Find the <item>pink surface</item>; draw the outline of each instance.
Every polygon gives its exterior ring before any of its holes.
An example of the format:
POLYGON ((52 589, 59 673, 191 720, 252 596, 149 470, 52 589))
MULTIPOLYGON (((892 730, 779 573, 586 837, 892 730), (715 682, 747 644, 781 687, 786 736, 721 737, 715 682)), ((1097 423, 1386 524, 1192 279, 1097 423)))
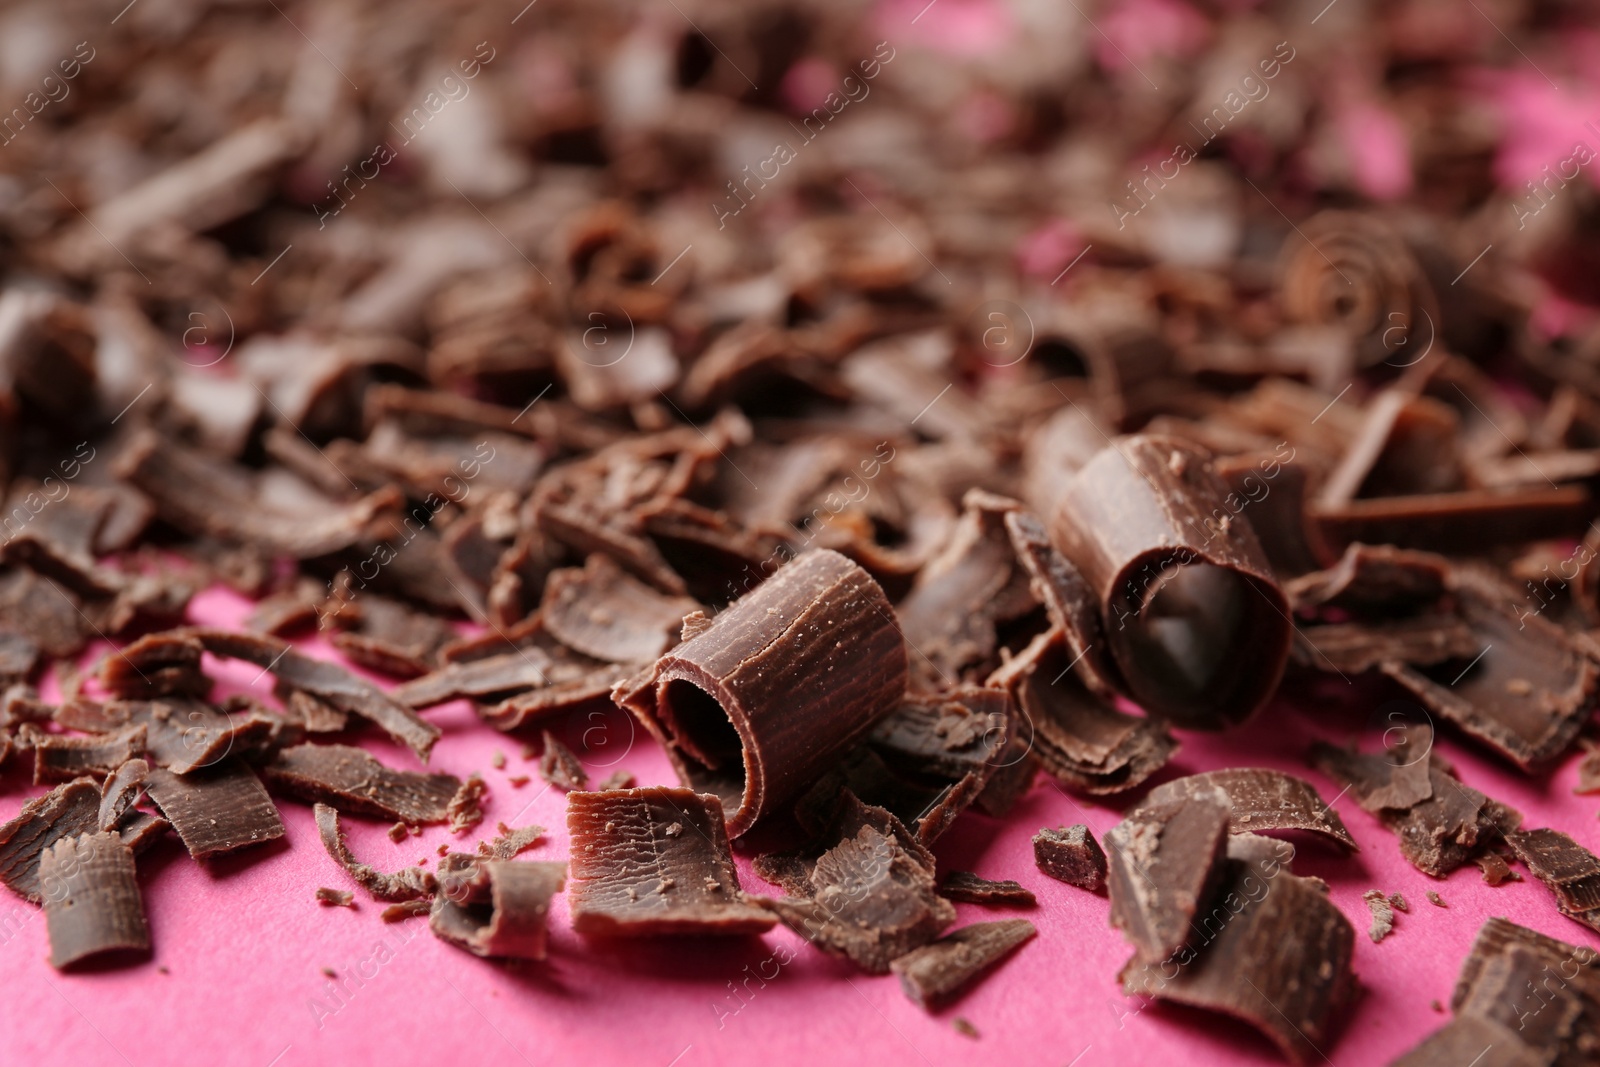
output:
MULTIPOLYGON (((821 955, 781 928, 760 938, 603 945, 573 935, 562 896, 555 903, 549 961, 508 966, 477 959, 433 939, 422 920, 386 926, 369 900, 353 911, 316 905, 317 886, 347 887, 346 878, 320 848, 307 806, 281 801, 287 839, 201 869, 170 839, 139 860, 156 952, 148 964, 102 973, 62 976, 47 966, 45 925, 36 908, 15 899, 0 903, 0 1033, 6 1034, 4 1063, 72 1067, 185 1064, 291 1067, 308 1064, 417 1063, 464 1048, 471 1063, 698 1065, 899 1064, 1269 1064, 1281 1062, 1267 1043, 1242 1026, 1120 995, 1114 976, 1130 953, 1121 936, 1106 926, 1106 899, 1048 879, 1033 866, 1029 838, 1041 826, 1086 822, 1099 836, 1120 818, 1115 807, 1069 798, 1043 777, 1008 819, 964 814, 937 847, 941 867, 1016 879, 1036 891, 1041 905, 1027 912, 959 905, 961 923, 1021 914, 1037 923, 1040 934, 953 1008, 931 1018, 906 1000, 893 977, 869 977, 821 955), (958 1014, 983 1034, 975 1042, 950 1027, 958 1014)), ((1357 929, 1356 969, 1366 990, 1336 1041, 1321 1050, 1334 1065, 1383 1064, 1444 1021, 1429 1002, 1447 1002, 1456 971, 1483 919, 1496 914, 1566 940, 1600 947, 1600 938, 1558 914, 1545 887, 1529 881, 1488 889, 1471 867, 1437 883, 1402 863, 1393 838, 1344 796, 1334 803, 1364 850, 1347 859, 1313 841, 1297 840, 1296 873, 1321 875, 1357 929), (1362 891, 1402 892, 1412 905, 1383 944, 1368 941, 1362 891), (1443 894, 1448 910, 1426 903, 1428 888, 1443 894)), ((1296 711, 1278 707, 1222 738, 1189 734, 1169 776, 1230 765, 1265 765, 1307 775, 1331 799, 1338 793, 1300 759, 1316 737, 1377 744, 1389 708, 1386 696, 1334 681, 1328 702, 1296 711)), ((537 780, 517 790, 507 776, 533 773, 516 740, 490 731, 459 703, 430 714, 444 732, 431 762, 459 775, 480 769, 493 789, 486 822, 539 823, 551 833, 526 859, 566 858, 563 797, 537 780), (496 749, 509 757, 503 772, 490 766, 496 749)), ((1597 848, 1593 799, 1573 797, 1574 757, 1546 783, 1533 782, 1445 739, 1439 745, 1468 783, 1525 811, 1530 826, 1554 825, 1597 848)), ((558 725, 571 742, 592 744, 587 760, 596 778, 622 766, 647 783, 672 781, 662 752, 623 719, 581 717, 558 725)), ((478 835, 454 838, 437 828, 395 846, 381 824, 346 819, 356 855, 387 869, 429 858, 442 841, 470 850, 478 835)), ((197 621, 236 622, 247 605, 215 590, 197 599, 190 611, 197 621)), ((212 663, 229 687, 271 698, 254 667, 212 663)), ((0 818, 40 791, 14 769, 6 779, 0 818)), ((369 747, 396 766, 413 766, 409 755, 379 739, 369 747)), ((768 891, 740 856, 746 890, 768 891)))

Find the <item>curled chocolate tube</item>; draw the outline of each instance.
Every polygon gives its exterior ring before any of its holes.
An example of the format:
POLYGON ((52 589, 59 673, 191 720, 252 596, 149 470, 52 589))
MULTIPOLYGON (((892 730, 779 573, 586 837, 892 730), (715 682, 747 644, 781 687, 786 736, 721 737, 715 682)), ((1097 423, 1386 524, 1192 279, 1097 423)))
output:
POLYGON ((1176 438, 1138 434, 1114 440, 1064 482, 1050 512, 1050 533, 1058 549, 1081 570, 1099 600, 1107 643, 1127 694, 1151 713, 1192 728, 1214 729, 1244 721, 1273 695, 1284 670, 1293 633, 1288 605, 1244 512, 1228 505, 1230 493, 1205 449, 1176 438))
POLYGON ((899 702, 907 686, 909 660, 891 604, 868 572, 837 552, 821 549, 804 552, 656 662, 648 676, 618 686, 613 698, 631 710, 661 742, 684 784, 722 798, 729 837, 739 836, 815 780, 899 702))

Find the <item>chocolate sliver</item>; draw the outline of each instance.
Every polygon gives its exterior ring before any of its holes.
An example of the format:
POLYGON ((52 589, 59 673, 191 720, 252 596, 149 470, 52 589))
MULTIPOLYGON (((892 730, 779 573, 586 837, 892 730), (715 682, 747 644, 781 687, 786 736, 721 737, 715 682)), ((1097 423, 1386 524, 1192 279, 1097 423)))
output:
POLYGON ((552 681, 554 663, 544 651, 535 646, 463 663, 450 663, 438 670, 401 684, 391 691, 392 698, 411 707, 427 707, 463 697, 483 697, 545 686, 552 681))
POLYGON ((1448 560, 1432 553, 1402 549, 1389 545, 1368 545, 1357 542, 1349 545, 1335 565, 1327 569, 1302 575, 1286 583, 1284 589, 1297 611, 1323 607, 1335 607, 1358 611, 1382 611, 1423 607, 1435 603, 1444 595, 1450 566, 1448 560))
POLYGON ((443 619, 417 612, 396 601, 376 596, 365 596, 356 601, 352 613, 355 617, 355 630, 336 632, 329 637, 330 644, 356 663, 397 677, 412 678, 426 673, 436 666, 438 651, 456 635, 443 619))
POLYGON ((979 904, 999 904, 1025 906, 1034 906, 1038 902, 1034 894, 1014 880, 989 880, 967 871, 953 871, 945 877, 939 888, 940 894, 951 901, 979 904))
POLYGON ((481 957, 514 957, 540 960, 546 957, 547 917, 551 900, 565 885, 566 864, 553 862, 514 862, 451 854, 441 864, 441 882, 430 912, 430 928, 437 937, 481 957))
POLYGON ((1033 594, 1044 606, 1053 627, 1061 631, 1063 644, 1079 678, 1087 688, 1108 700, 1114 699, 1120 687, 1114 662, 1110 659, 1096 599, 1086 578, 1051 545, 1045 525, 1032 513, 1018 510, 1006 512, 1004 521, 1016 558, 1030 578, 1033 594))
POLYGON ((1267 768, 1230 768, 1188 776, 1162 784, 1149 793, 1145 803, 1158 804, 1192 797, 1220 789, 1226 797, 1231 809, 1230 830, 1235 833, 1258 833, 1265 830, 1297 830, 1316 834, 1350 851, 1360 851, 1335 809, 1323 801, 1311 784, 1297 777, 1267 768))
POLYGON ((1360 673, 1389 664, 1428 666, 1454 661, 1465 664, 1480 652, 1483 646, 1474 630, 1455 615, 1423 615, 1394 621, 1333 623, 1298 628, 1291 656, 1296 662, 1311 669, 1346 674, 1360 673))
POLYGON ((334 663, 312 659, 281 640, 263 635, 236 633, 210 628, 195 628, 188 631, 213 655, 242 659, 256 664, 269 671, 289 686, 305 691, 339 709, 370 721, 425 760, 440 733, 437 727, 420 718, 411 708, 394 700, 375 686, 334 663))
POLYGON ((88 737, 77 737, 39 733, 32 746, 35 758, 34 783, 69 781, 83 775, 108 775, 145 752, 146 728, 141 724, 124 727, 115 733, 88 737))
POLYGON ((211 681, 201 671, 201 658, 204 650, 198 641, 180 632, 164 632, 145 636, 107 655, 100 664, 97 672, 103 686, 114 695, 127 698, 148 698, 178 694, 204 698, 211 690, 211 681))
MULTIPOLYGON (((1313 746, 1311 757, 1314 766, 1350 788, 1350 794, 1364 811, 1376 812, 1386 809, 1405 810, 1434 796, 1430 763, 1426 758, 1401 758, 1394 752, 1364 754, 1322 743, 1313 746)), ((1419 744, 1418 751, 1428 751, 1419 744)))
POLYGON ((348 728, 348 714, 309 694, 278 683, 275 690, 284 704, 284 718, 298 724, 308 733, 338 733, 348 728))
POLYGON ((392 874, 383 873, 357 860, 350 851, 340 826, 338 810, 327 805, 319 803, 313 805, 314 817, 323 847, 354 881, 379 901, 399 902, 431 896, 437 888, 437 880, 431 872, 419 867, 409 867, 392 874))
POLYGON ((1331 1048, 1334 1026, 1353 990, 1354 926, 1327 898, 1324 884, 1281 871, 1266 885, 1249 864, 1227 859, 1206 915, 1197 918, 1195 958, 1178 967, 1167 955, 1135 957, 1121 974, 1126 995, 1143 995, 1228 1014, 1264 1032, 1291 1062, 1300 1065, 1322 1062, 1321 1049, 1331 1048))
POLYGON ((239 759, 231 757, 207 768, 182 777, 162 768, 152 768, 147 779, 148 794, 178 834, 191 856, 200 860, 280 838, 285 834, 281 819, 256 774, 239 759))
POLYGON ((501 832, 494 840, 486 844, 480 843, 479 854, 496 860, 511 860, 530 848, 542 838, 545 832, 543 827, 531 824, 525 827, 509 828, 502 823, 499 828, 501 832))
POLYGON ((451 833, 461 834, 481 822, 484 817, 482 805, 488 793, 488 786, 477 772, 473 772, 460 786, 447 803, 446 813, 451 833))
POLYGON ((1476 554, 1493 547, 1567 535, 1581 537, 1594 510, 1594 497, 1585 486, 1564 486, 1502 491, 1484 490, 1357 499, 1336 505, 1313 505, 1309 513, 1325 539, 1338 551, 1352 542, 1383 544, 1455 554, 1476 554))
POLYGON ((260 772, 267 784, 306 801, 319 801, 345 811, 416 824, 446 822, 448 804, 462 784, 455 776, 441 773, 427 774, 393 769, 379 762, 363 749, 342 745, 307 744, 286 748, 260 772))
POLYGON ((40 855, 39 871, 53 967, 64 970, 88 960, 102 960, 113 954, 141 954, 150 951, 149 929, 136 879, 133 853, 116 833, 96 832, 60 838, 40 855))
MULTIPOLYGON (((1586 1010, 1583 998, 1559 978, 1545 983, 1551 977, 1549 962, 1541 952, 1530 946, 1512 943, 1483 964, 1458 1010, 1458 1016, 1492 1021, 1514 1033, 1516 1042, 1541 1054, 1545 1063, 1557 1062, 1565 1051, 1572 1055, 1581 1051, 1574 1037, 1580 1018, 1586 1010), (1523 1001, 1532 989, 1537 992, 1533 999, 1537 1007, 1530 1011, 1523 1001)), ((1587 1028, 1592 1036, 1597 1020, 1590 1019, 1587 1028)))
POLYGON ((169 696, 155 701, 116 701, 105 706, 107 718, 144 726, 147 731, 145 746, 152 764, 164 767, 175 774, 184 774, 216 764, 232 753, 242 753, 266 743, 279 723, 263 714, 224 713, 201 701, 186 697, 169 696))
POLYGON ((633 666, 618 664, 598 664, 592 671, 573 680, 553 684, 511 696, 494 705, 477 707, 480 717, 496 729, 507 732, 514 731, 529 723, 552 718, 583 708, 595 708, 610 700, 615 687, 635 673, 633 666))
POLYGON ((15 568, 7 572, 0 572, 0 631, 23 635, 45 654, 54 657, 70 656, 82 649, 87 635, 92 632, 85 622, 78 597, 27 568, 15 568))
POLYGON ((740 888, 718 798, 683 788, 658 787, 569 794, 567 820, 571 841, 572 888, 570 904, 574 928, 580 933, 604 936, 645 936, 689 933, 740 934, 767 931, 776 922, 772 914, 750 902, 740 888))
POLYGON ((587 789, 588 775, 582 763, 570 749, 551 734, 548 729, 542 732, 543 749, 538 764, 540 777, 550 784, 566 792, 587 789))
POLYGON ((1389 1067, 1460 1067, 1463 1063, 1474 1067, 1546 1067, 1551 1061, 1522 1043, 1515 1032, 1483 1018, 1464 1016, 1454 1019, 1393 1062, 1389 1067))
POLYGON ((630 709, 663 741, 680 779, 723 798, 730 835, 737 837, 810 784, 900 701, 909 672, 906 649, 885 594, 866 571, 832 550, 811 550, 798 556, 720 614, 708 629, 673 649, 655 664, 653 691, 641 685, 626 698, 630 709))
POLYGON ((1142 804, 1105 834, 1111 921, 1135 945, 1141 958, 1160 960, 1183 948, 1194 934, 1193 921, 1223 876, 1230 817, 1229 797, 1223 790, 1197 790, 1167 802, 1142 804))
POLYGON ((931 1012, 955 1000, 975 980, 1020 945, 1036 935, 1036 927, 1027 920, 1014 919, 968 925, 894 960, 890 969, 899 976, 903 990, 914 1003, 931 1012))
POLYGON ((97 831, 100 791, 93 779, 85 777, 57 786, 48 793, 27 802, 16 817, 0 827, 0 883, 36 905, 42 902, 39 877, 39 864, 42 853, 59 840, 97 831))
POLYGON ((662 594, 622 570, 608 555, 591 555, 582 569, 568 568, 553 571, 547 579, 540 611, 545 625, 552 636, 574 650, 600 660, 619 663, 642 663, 654 660, 674 644, 684 616, 700 607, 690 598, 662 594))
POLYGON ((314 895, 318 903, 325 906, 354 907, 354 894, 346 890, 338 890, 326 887, 318 887, 314 895))
POLYGON ((1559 909, 1563 914, 1600 931, 1600 859, 1566 834, 1550 829, 1509 832, 1505 838, 1521 862, 1556 896, 1559 909))
POLYGON ((104 832, 117 827, 127 813, 143 795, 145 781, 149 772, 149 763, 142 759, 129 759, 114 770, 101 787, 101 797, 98 812, 98 828, 104 832))
POLYGON ((1108 867, 1106 855, 1085 824, 1078 824, 1058 829, 1043 828, 1032 839, 1035 863, 1042 872, 1053 878, 1097 893, 1107 883, 1108 867))

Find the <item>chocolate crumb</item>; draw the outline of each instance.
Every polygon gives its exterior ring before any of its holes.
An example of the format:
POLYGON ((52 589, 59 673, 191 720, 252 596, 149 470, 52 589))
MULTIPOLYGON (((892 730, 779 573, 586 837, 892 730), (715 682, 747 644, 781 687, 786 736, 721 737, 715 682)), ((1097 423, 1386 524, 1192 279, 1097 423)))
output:
POLYGON ((1388 899, 1393 908, 1400 912, 1409 912, 1409 905, 1405 898, 1399 893, 1389 895, 1388 899))
POLYGON ((530 744, 524 744, 520 751, 521 758, 525 761, 533 760, 538 757, 539 751, 536 747, 530 744))
POLYGON ((398 843, 409 835, 409 831, 407 827, 404 823, 396 822, 387 830, 387 835, 393 842, 398 843))
POLYGON ((1444 900, 1436 891, 1428 890, 1425 896, 1432 905, 1447 909, 1448 905, 1444 900))
POLYGON ((448 803, 447 810, 450 832, 460 835, 475 826, 484 818, 482 804, 488 793, 487 783, 474 771, 461 786, 448 803))
POLYGON ((525 787, 531 780, 530 776, 526 775, 515 775, 507 777, 507 782, 515 789, 520 789, 525 787))
POLYGON ((962 1035, 975 1040, 980 1039, 980 1033, 972 1023, 963 1017, 957 1016, 952 1021, 952 1028, 962 1035))
POLYGON ((543 735, 543 751, 539 763, 539 773, 541 778, 557 788, 567 792, 586 789, 588 782, 587 772, 577 757, 571 750, 552 735, 550 731, 544 730, 543 735))
POLYGON ((1521 880, 1520 875, 1513 871, 1503 856, 1493 852, 1488 852, 1475 858, 1474 862, 1479 866, 1482 872, 1482 881, 1492 887, 1497 887, 1507 882, 1521 880))
POLYGON ((1106 884, 1107 864, 1105 854, 1085 823, 1061 829, 1042 829, 1033 838, 1035 862, 1041 871, 1054 878, 1097 893, 1106 884))
POLYGON ((344 890, 338 890, 326 887, 319 887, 315 893, 315 899, 321 904, 325 906, 354 907, 354 896, 352 892, 344 890))
POLYGON ((326 977, 332 979, 337 978, 337 973, 332 967, 321 967, 321 973, 326 977))
POLYGON ((1394 928, 1394 912, 1387 897, 1379 890, 1369 890, 1363 894, 1363 898, 1371 912, 1372 920, 1368 933, 1374 943, 1381 942, 1394 928))
POLYGON ((507 764, 507 760, 503 751, 496 749, 493 753, 491 759, 491 763, 494 768, 498 770, 503 770, 507 764))

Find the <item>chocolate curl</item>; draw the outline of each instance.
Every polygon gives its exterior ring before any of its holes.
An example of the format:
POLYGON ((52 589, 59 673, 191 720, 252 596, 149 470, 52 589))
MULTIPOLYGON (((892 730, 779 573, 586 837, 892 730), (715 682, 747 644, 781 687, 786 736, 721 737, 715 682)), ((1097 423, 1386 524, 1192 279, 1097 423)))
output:
POLYGON ((1080 569, 1098 598, 1111 654, 1120 669, 1128 695, 1150 712, 1191 728, 1216 729, 1246 720, 1274 694, 1286 663, 1292 636, 1287 599, 1273 578, 1266 557, 1244 513, 1226 506, 1229 491, 1204 449, 1176 438, 1137 434, 1116 440, 1073 476, 1053 509, 1050 535, 1063 554, 1080 569))
POLYGON ((662 742, 681 780, 701 792, 715 793, 723 801, 729 837, 738 837, 817 778, 899 702, 907 686, 909 659, 892 608, 882 590, 866 571, 831 549, 804 552, 718 616, 713 623, 658 660, 648 678, 619 686, 614 698, 635 713, 662 742))
POLYGON ((1412 364, 1433 344, 1441 319, 1434 291, 1407 243, 1389 223, 1373 215, 1347 211, 1326 211, 1307 221, 1296 236, 1291 236, 1283 254, 1279 296, 1287 319, 1298 324, 1334 326, 1346 332, 1354 342, 1356 362, 1362 367, 1387 361, 1399 369, 1412 364))

